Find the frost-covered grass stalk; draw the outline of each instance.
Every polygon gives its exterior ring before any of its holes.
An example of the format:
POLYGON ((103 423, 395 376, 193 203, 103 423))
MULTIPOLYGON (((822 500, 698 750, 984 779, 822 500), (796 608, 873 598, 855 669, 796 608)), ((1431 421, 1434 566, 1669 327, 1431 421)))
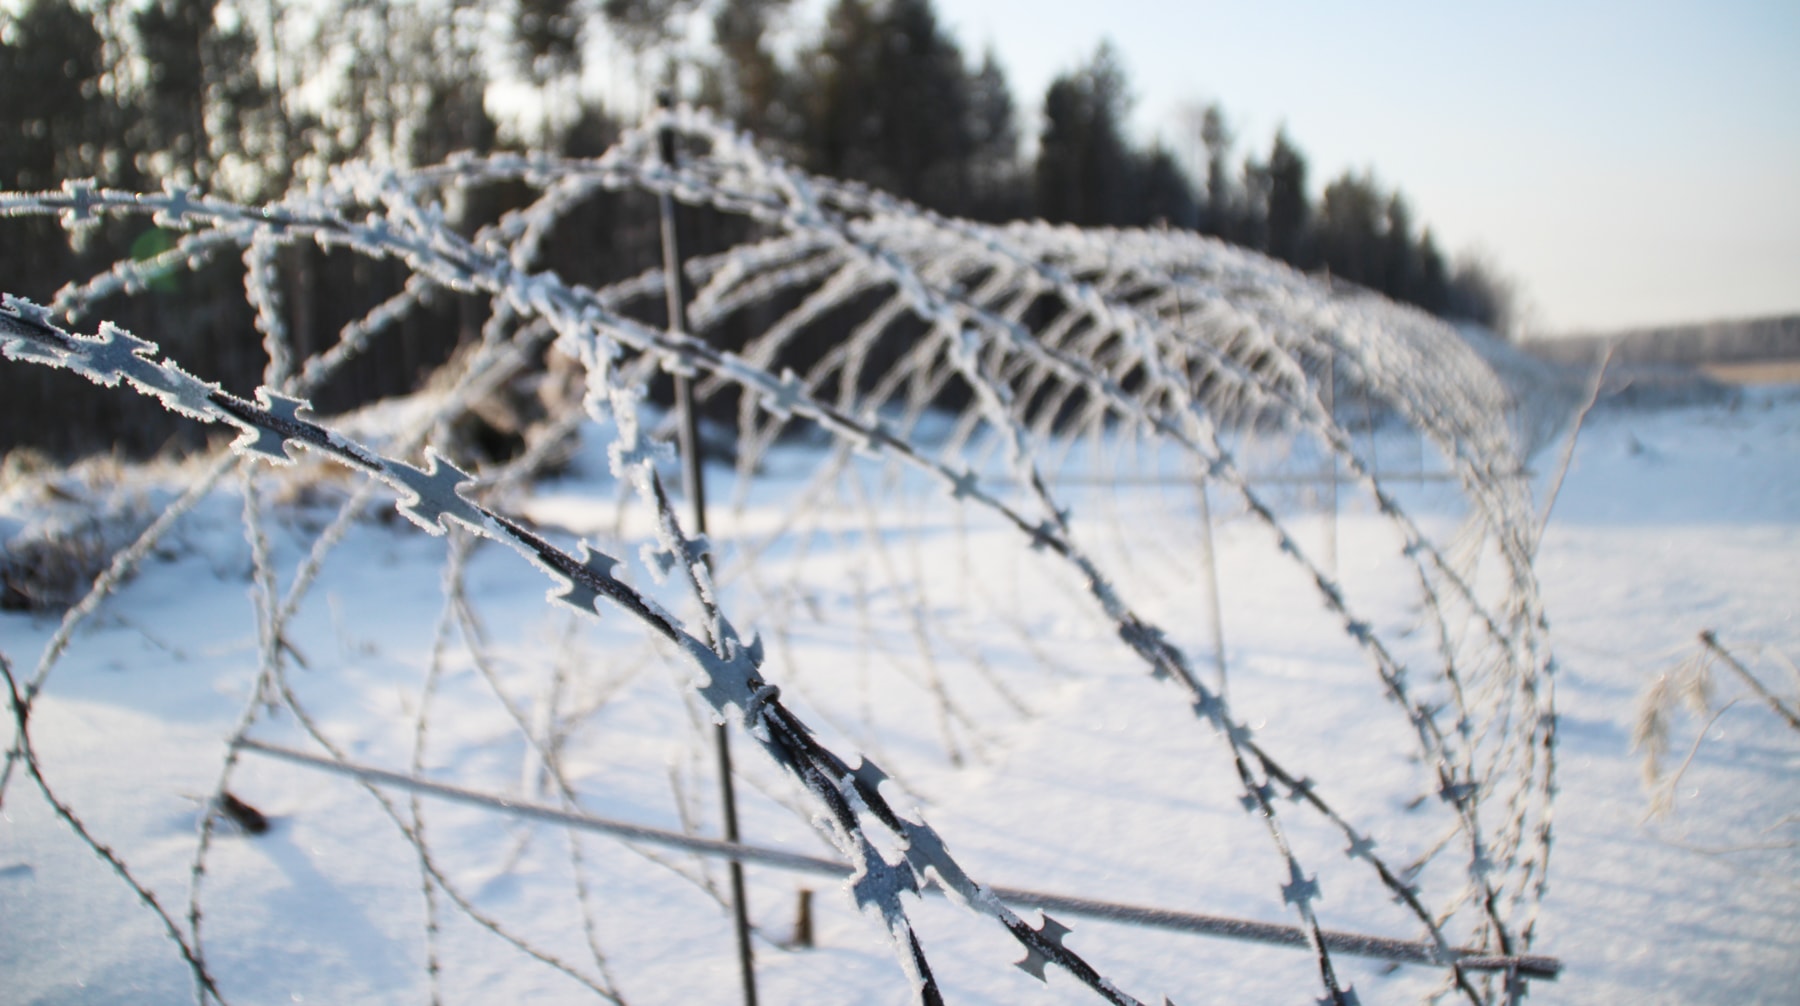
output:
MULTIPOLYGON (((103 215, 141 214, 182 235, 171 252, 67 286, 46 309, 9 296, 0 310, 0 352, 157 397, 175 412, 242 431, 210 479, 246 459, 287 466, 304 447, 397 492, 402 513, 431 534, 473 535, 509 546, 558 584, 550 600, 587 614, 617 608, 681 656, 706 714, 736 720, 814 802, 804 810, 857 872, 850 892, 886 931, 919 1000, 940 998, 904 896, 932 883, 1014 936, 1033 974, 1054 963, 1109 1002, 1137 1002, 1064 944, 1061 924, 1028 925, 961 867, 936 829, 895 810, 874 762, 829 750, 784 702, 752 625, 767 625, 778 647, 794 591, 761 575, 754 544, 714 577, 705 541, 685 533, 662 486, 645 384, 658 368, 696 376, 701 396, 738 393, 737 462, 742 493, 785 432, 808 426, 831 440, 779 533, 821 530, 820 501, 848 485, 877 549, 868 572, 903 602, 915 659, 892 658, 930 694, 950 756, 979 741, 979 721, 944 684, 936 653, 980 647, 932 617, 914 571, 884 545, 855 457, 880 460, 889 480, 923 476, 956 508, 1009 527, 1020 545, 1066 568, 1077 599, 1111 626, 1121 645, 1224 743, 1224 762, 1273 847, 1271 880, 1308 935, 1327 1001, 1352 1001, 1321 935, 1318 872, 1297 854, 1292 829, 1324 827, 1409 911, 1445 971, 1442 991, 1476 1003, 1518 993, 1458 969, 1456 945, 1505 956, 1528 950, 1548 868, 1554 770, 1554 663, 1532 561, 1538 535, 1514 398, 1481 355, 1441 323, 1369 296, 1340 296, 1273 262, 1191 234, 980 224, 941 217, 862 186, 802 174, 697 111, 663 112, 593 161, 503 155, 402 172, 362 163, 337 169, 329 184, 256 208, 180 191, 131 195, 72 182, 56 193, 0 193, 0 215, 55 214, 76 229, 103 215), (1431 775, 1443 835, 1410 864, 1377 854, 1377 836, 1243 721, 1223 692, 1225 648, 1215 649, 1219 683, 1204 682, 1187 652, 1120 589, 1051 475, 1072 445, 1131 442, 1178 457, 1259 524, 1364 661, 1431 775), (546 338, 585 371, 585 414, 615 432, 611 467, 653 529, 642 559, 682 602, 660 601, 629 583, 613 555, 557 547, 491 502, 531 475, 580 416, 565 413, 510 466, 470 476, 427 450, 423 467, 401 460, 520 364, 521 347, 546 338), (694 336, 652 326, 640 314, 667 281, 658 271, 592 290, 535 267, 551 230, 600 192, 659 193, 752 221, 756 236, 729 252, 691 262, 694 336), (1429 660, 1381 628, 1254 483, 1238 454, 1252 435, 1329 457, 1391 527, 1429 637, 1429 660), (459 357, 445 394, 417 429, 375 451, 312 417, 305 395, 437 288, 485 295, 493 307, 476 351, 459 357), (252 401, 189 375, 148 341, 103 322, 90 337, 63 327, 168 270, 238 252, 269 368, 252 401), (299 241, 407 265, 406 289, 346 327, 323 353, 296 359, 283 319, 279 252, 299 241), (1470 504, 1463 546, 1441 546, 1410 517, 1361 453, 1333 406, 1349 397, 1417 429, 1449 463, 1470 504), (460 190, 502 181, 529 185, 539 197, 468 240, 458 235, 441 209, 460 190), (741 578, 763 602, 760 618, 730 609, 722 587, 741 578), (655 137, 672 126, 691 153, 673 168, 659 160, 655 137), (704 334, 765 319, 737 350, 717 349, 704 334), (819 331, 848 332, 820 353, 800 351, 819 331)), ((321 534, 282 597, 267 556, 255 471, 244 474, 244 522, 256 563, 255 615, 262 680, 233 737, 244 737, 265 703, 284 706, 333 752, 285 681, 288 626, 329 552, 362 510, 362 490, 321 534)), ((624 998, 586 914, 589 961, 576 965, 539 950, 482 915, 434 862, 421 812, 377 799, 417 852, 432 935, 439 898, 614 1002, 624 998)), ((73 610, 32 679, 16 689, 17 753, 31 766, 24 719, 76 626, 129 570, 130 558, 73 610)), ((206 814, 197 846, 186 931, 163 916, 193 967, 201 999, 218 996, 205 965, 200 890, 213 818, 206 814)), ((465 544, 452 544, 434 655, 455 635, 478 652, 480 631, 461 584, 465 544)), ((565 807, 579 800, 544 724, 536 724, 488 677, 565 807)), ((431 717, 418 709, 413 764, 420 766, 431 717)), ((1031 703, 990 673, 989 686, 1015 709, 1031 703)))
MULTIPOLYGON (((1785 689, 1768 670, 1759 675, 1720 642, 1714 629, 1700 631, 1695 651, 1673 668, 1659 675, 1639 700, 1632 738, 1633 749, 1643 752, 1643 780, 1650 793, 1649 817, 1669 816, 1674 810, 1680 783, 1712 726, 1740 702, 1762 705, 1774 716, 1773 723, 1791 732, 1795 741, 1800 739, 1800 671, 1783 653, 1770 651, 1770 662, 1781 663, 1789 678, 1785 689), (1670 772, 1667 765, 1674 733, 1676 715, 1681 706, 1702 723, 1681 762, 1670 772), (1717 670, 1728 670, 1729 690, 1721 685, 1717 670), (1739 693, 1727 699, 1722 696, 1732 691, 1739 693)), ((1795 815, 1788 808, 1776 808, 1790 823, 1795 815)))

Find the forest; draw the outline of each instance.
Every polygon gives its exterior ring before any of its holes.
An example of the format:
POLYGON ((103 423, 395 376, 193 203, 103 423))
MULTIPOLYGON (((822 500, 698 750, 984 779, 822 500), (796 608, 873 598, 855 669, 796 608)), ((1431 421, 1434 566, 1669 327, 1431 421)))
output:
MULTIPOLYGON (((131 5, 34 0, 0 10, 0 93, 31 96, 0 108, 0 190, 43 191, 83 178, 104 189, 193 191, 257 204, 323 181, 336 166, 360 160, 401 168, 436 163, 455 152, 529 151, 575 158, 600 155, 630 117, 591 83, 606 76, 656 82, 736 123, 782 159, 817 174, 861 182, 947 215, 988 222, 1032 218, 1087 227, 1171 228, 1213 235, 1337 282, 1369 288, 1439 316, 1506 328, 1508 285, 1472 259, 1451 264, 1404 197, 1366 172, 1344 172, 1314 197, 1305 152, 1283 129, 1264 151, 1240 152, 1227 111, 1215 102, 1190 117, 1205 164, 1187 164, 1163 141, 1141 146, 1127 128, 1132 99, 1128 70, 1108 43, 1051 83, 1037 103, 1038 136, 1022 136, 1020 104, 992 52, 975 60, 941 24, 930 0, 835 0, 819 25, 802 24, 792 0, 323 0, 309 4, 213 0, 152 0, 131 5), (602 52, 624 65, 593 66, 602 52)), ((133 454, 181 444, 181 428, 51 374, 1 375, 0 447, 29 446, 63 457, 115 444, 133 454), (66 415, 98 415, 128 433, 123 441, 95 444, 66 415)), ((249 384, 264 365, 241 298, 241 266, 229 262, 161 283, 154 301, 128 304, 120 318, 205 363, 207 378, 249 384)), ((0 229, 0 270, 10 289, 48 304, 61 284, 127 256, 143 261, 173 246, 171 231, 142 223, 98 222, 71 241, 54 221, 17 219, 0 229)), ((302 352, 399 288, 402 273, 319 249, 288 249, 287 321, 302 352)), ((410 319, 402 337, 316 397, 320 409, 340 411, 407 387, 473 336, 474 306, 440 294, 431 311, 410 319)), ((558 232, 545 261, 563 276, 598 285, 657 263, 654 205, 627 196, 601 203, 558 232)), ((501 184, 445 211, 464 234, 492 221, 524 197, 501 184)), ((694 214, 687 246, 703 254, 744 240, 743 223, 694 214)), ((727 346, 754 333, 714 333, 727 346)))

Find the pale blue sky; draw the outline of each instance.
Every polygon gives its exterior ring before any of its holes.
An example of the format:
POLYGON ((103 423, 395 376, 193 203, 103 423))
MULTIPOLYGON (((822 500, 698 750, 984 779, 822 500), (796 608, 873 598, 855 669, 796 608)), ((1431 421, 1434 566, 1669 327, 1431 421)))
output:
POLYGON ((1346 168, 1373 167, 1383 181, 1401 188, 1451 252, 1477 247, 1520 283, 1539 331, 1562 331, 1800 311, 1800 2, 1516 2, 1504 4, 1266 0, 1262 3, 1135 0, 937 0, 938 11, 973 58, 991 44, 1005 65, 1021 106, 1034 114, 1050 78, 1084 60, 1105 36, 1124 54, 1138 100, 1133 124, 1143 136, 1159 135, 1180 148, 1183 103, 1218 99, 1232 117, 1243 149, 1264 151, 1280 122, 1310 157, 1314 191, 1346 168))

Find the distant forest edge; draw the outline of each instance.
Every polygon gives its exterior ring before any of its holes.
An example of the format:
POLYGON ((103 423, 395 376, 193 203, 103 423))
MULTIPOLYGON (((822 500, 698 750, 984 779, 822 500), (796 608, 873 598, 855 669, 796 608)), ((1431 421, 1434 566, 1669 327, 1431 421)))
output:
MULTIPOLYGON (((683 65, 682 96, 718 110, 787 160, 821 174, 865 182, 943 213, 992 222, 1031 217, 1089 227, 1172 227, 1212 234, 1338 281, 1369 288, 1442 316, 1509 330, 1512 291, 1476 258, 1449 262, 1403 197, 1367 173, 1346 172, 1313 197, 1305 154, 1282 129, 1264 154, 1239 155, 1227 115, 1216 103, 1195 111, 1188 124, 1206 161, 1186 168, 1166 145, 1137 146, 1126 133, 1131 94, 1125 66, 1107 43, 1045 90, 1035 153, 1024 155, 1014 96, 992 52, 973 63, 939 22, 930 0, 836 0, 811 36, 791 30, 792 0, 326 0, 305 4, 215 0, 150 0, 128 3, 27 0, 0 9, 0 190, 46 190, 78 177, 137 191, 186 186, 250 204, 268 202, 348 161, 364 159, 401 167, 436 163, 457 150, 537 149, 572 156, 599 156, 618 133, 620 117, 581 83, 603 69, 583 66, 592 40, 610 37, 636 68, 683 65), (496 114, 494 84, 527 94, 527 114, 496 114)), ((232 260, 178 276, 106 315, 237 390, 256 386, 265 362, 243 294, 243 263, 232 260)), ((139 454, 191 435, 154 410, 39 368, 0 368, 0 453, 25 444, 62 456, 110 446, 139 454), (91 429, 129 430, 119 442, 92 443, 91 429)), ((72 238, 53 220, 33 218, 0 222, 0 288, 47 304, 62 284, 171 247, 172 235, 140 221, 105 221, 72 238)), ((344 325, 401 288, 405 270, 312 248, 283 250, 284 306, 298 352, 318 351, 344 325)), ((660 264, 654 203, 639 192, 601 196, 556 234, 540 265, 586 285, 613 282, 660 264)), ((314 396, 323 413, 409 389, 479 328, 480 306, 445 292, 344 380, 314 396)), ((494 185, 446 212, 466 234, 524 203, 528 193, 494 185)), ((690 254, 714 253, 748 238, 741 223, 694 212, 690 254)))
POLYGON ((1728 385, 1800 384, 1800 314, 1631 329, 1602 334, 1584 334, 1522 341, 1519 347, 1536 356, 1562 364, 1589 365, 1610 348, 1609 371, 1640 383, 1662 380, 1679 382, 1679 372, 1702 371, 1706 377, 1728 385))
POLYGON ((1521 346, 1538 356, 1564 363, 1588 363, 1608 345, 1612 345, 1612 359, 1622 363, 1665 364, 1691 366, 1779 363, 1800 363, 1800 314, 1631 329, 1605 334, 1585 334, 1525 341, 1521 346))

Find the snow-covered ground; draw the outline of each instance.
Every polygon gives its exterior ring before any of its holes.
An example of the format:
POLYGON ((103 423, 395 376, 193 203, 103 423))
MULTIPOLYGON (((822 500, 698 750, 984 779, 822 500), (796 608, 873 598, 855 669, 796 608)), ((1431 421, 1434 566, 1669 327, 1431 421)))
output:
MULTIPOLYGON (((800 477, 817 459, 778 450, 736 511, 721 509, 713 535, 727 562, 726 611, 762 633, 782 696, 839 753, 864 752, 881 764, 974 876, 991 884, 1288 924, 1284 869, 1260 823, 1245 812, 1225 748, 1169 685, 1147 677, 1059 571, 996 525, 947 505, 941 491, 859 468, 803 508, 800 477), (803 530, 752 556, 744 544, 804 512, 803 530)), ((1800 658, 1800 397, 1790 389, 1753 393, 1736 408, 1600 412, 1589 418, 1537 560, 1560 669, 1555 860, 1533 951, 1562 958, 1562 978, 1530 986, 1537 1002, 1793 1002, 1800 966, 1800 736, 1722 677, 1718 703, 1741 699, 1710 723, 1678 713, 1669 762, 1691 755, 1670 816, 1652 821, 1631 736, 1644 691, 1693 653, 1707 628, 1787 697, 1800 689, 1784 658, 1800 658)), ((398 520, 353 525, 289 628, 288 684, 319 730, 354 761, 405 771, 488 792, 557 803, 522 728, 552 744, 587 813, 717 835, 711 737, 681 664, 620 615, 589 625, 544 602, 544 577, 503 549, 476 549, 464 582, 481 637, 444 614, 445 544, 398 520)), ((229 480, 73 642, 29 721, 53 791, 186 927, 201 796, 218 787, 227 738, 249 710, 255 739, 317 751, 290 712, 268 712, 252 692, 259 662, 241 498, 229 480)), ((369 792, 340 776, 245 753, 228 788, 272 819, 266 835, 220 832, 207 852, 199 902, 210 969, 232 1003, 425 1001, 433 944, 446 1002, 583 1001, 592 992, 422 891, 420 856, 369 792)), ((485 918, 632 1003, 734 1002, 738 980, 719 864, 388 790, 401 820, 419 819, 435 867, 485 918)), ((1403 863, 1440 838, 1404 722, 1300 577, 1228 498, 1213 498, 1230 696, 1239 715, 1403 863)), ((0 838, 0 1000, 22 1002, 190 1002, 192 976, 157 919, 18 774, 8 784, 0 838)), ((879 925, 858 914, 836 880, 749 868, 760 986, 766 1003, 903 1003, 910 997, 879 925), (814 888, 815 948, 789 948, 799 888, 814 888)), ((1166 483, 1068 487, 1078 526, 1130 599, 1213 674, 1194 488, 1166 483)), ((1067 917, 1069 945, 1138 999, 1181 1003, 1312 1002, 1320 990, 1308 953, 1067 917)), ((1019 945, 992 923, 937 898, 916 909, 926 951, 950 1002, 1088 1002, 1092 995, 1055 969, 1045 986, 1013 966, 1019 945)), ((1295 534, 1321 555, 1335 533, 1335 566, 1347 589, 1396 639, 1416 620, 1389 524, 1349 497, 1334 529, 1311 490, 1275 489, 1295 534)), ((1319 875, 1325 926, 1411 939, 1416 926, 1341 850, 1341 835, 1295 826, 1295 854, 1319 875)), ((802 795, 749 744, 738 744, 743 835, 755 843, 827 856, 802 795)), ((630 535, 604 465, 588 461, 517 508, 560 541, 630 535)), ((270 499, 273 554, 286 582, 332 512, 314 501, 270 499)), ((1339 959, 1364 1003, 1412 1001, 1438 986, 1435 972, 1339 959)), ((1463 504, 1444 484, 1395 484, 1410 513, 1438 540, 1454 539, 1463 504)), ((57 625, 53 617, 0 613, 0 651, 27 677, 57 625)), ((1389 470, 1417 468, 1417 446, 1400 436, 1376 445, 1389 470)), ((1540 494, 1556 461, 1552 449, 1535 460, 1540 494)), ((145 486, 148 510, 171 497, 145 486)))

